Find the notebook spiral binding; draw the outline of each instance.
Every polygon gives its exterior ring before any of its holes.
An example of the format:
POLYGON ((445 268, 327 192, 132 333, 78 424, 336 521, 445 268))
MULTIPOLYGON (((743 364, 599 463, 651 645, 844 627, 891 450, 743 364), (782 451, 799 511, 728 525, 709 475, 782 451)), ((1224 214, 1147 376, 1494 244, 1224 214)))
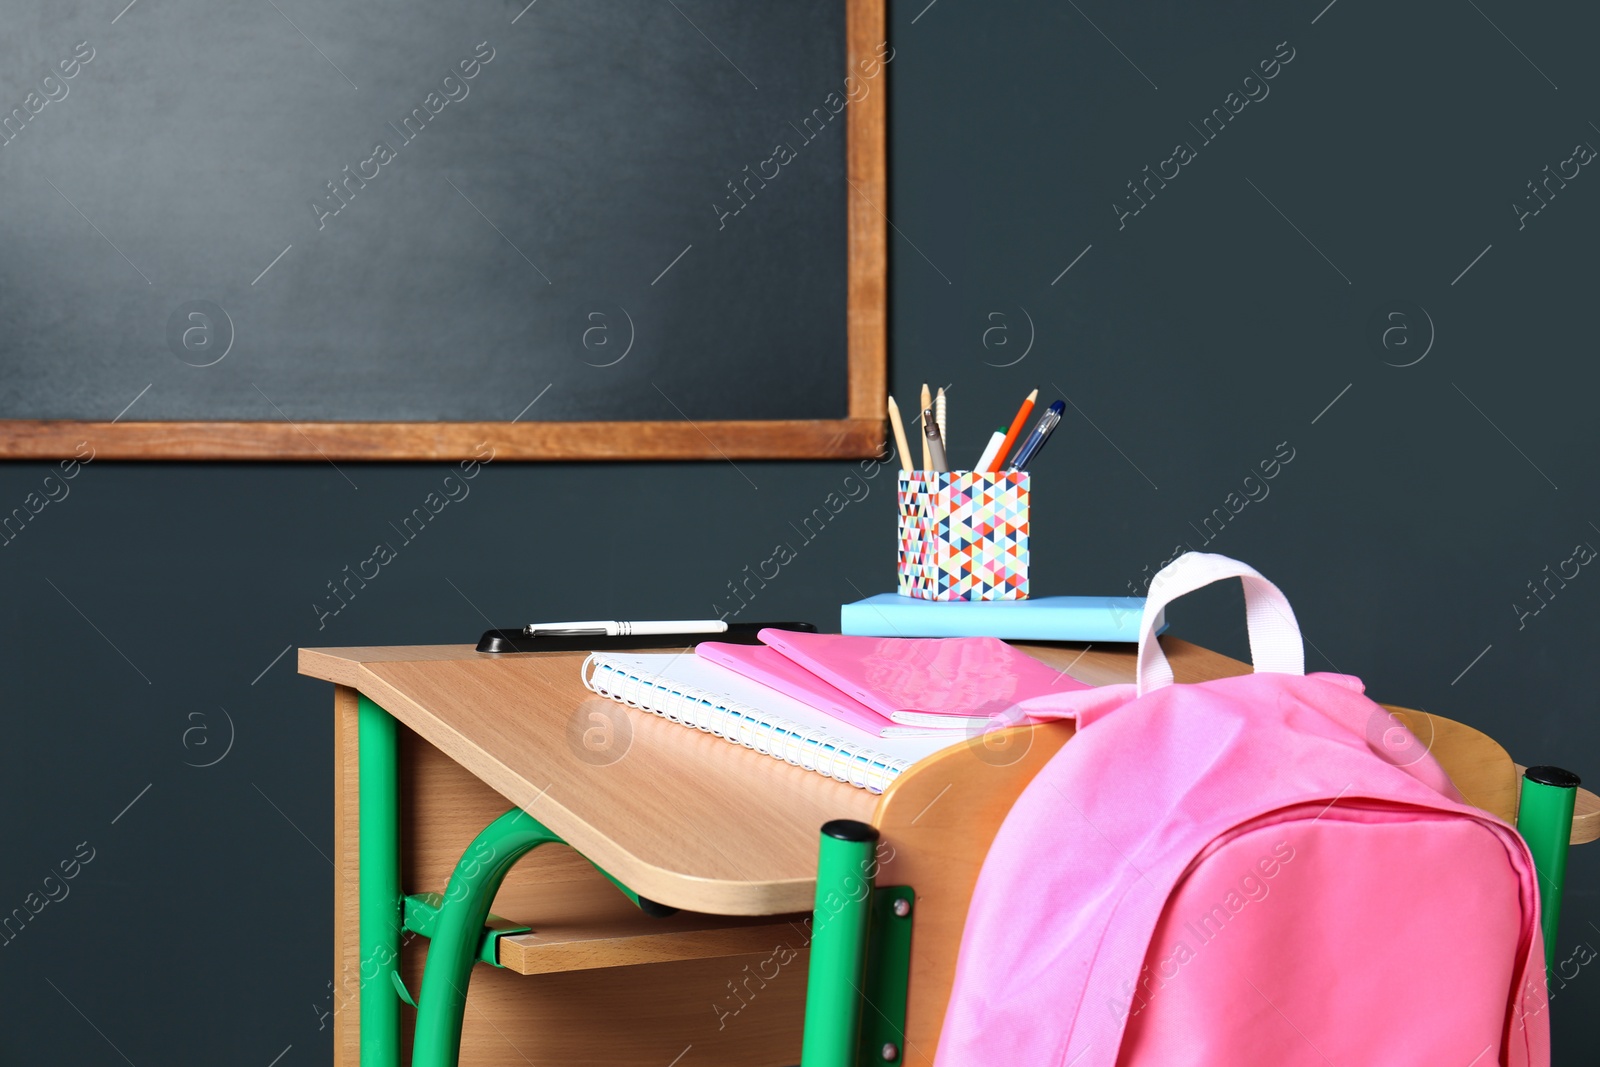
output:
POLYGON ((790 764, 874 792, 882 792, 896 775, 911 765, 906 759, 883 760, 866 755, 850 741, 824 731, 805 728, 695 687, 676 683, 668 687, 601 661, 592 653, 584 662, 581 679, 589 690, 628 706, 719 737, 790 764))

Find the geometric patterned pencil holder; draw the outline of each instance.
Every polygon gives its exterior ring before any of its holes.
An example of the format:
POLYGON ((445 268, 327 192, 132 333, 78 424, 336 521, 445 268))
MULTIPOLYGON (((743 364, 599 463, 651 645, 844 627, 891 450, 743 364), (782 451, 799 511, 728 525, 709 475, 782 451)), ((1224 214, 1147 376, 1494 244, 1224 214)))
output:
POLYGON ((925 600, 1006 600, 1028 598, 1029 527, 1029 474, 1025 472, 911 472, 901 472, 898 484, 898 593, 925 600))

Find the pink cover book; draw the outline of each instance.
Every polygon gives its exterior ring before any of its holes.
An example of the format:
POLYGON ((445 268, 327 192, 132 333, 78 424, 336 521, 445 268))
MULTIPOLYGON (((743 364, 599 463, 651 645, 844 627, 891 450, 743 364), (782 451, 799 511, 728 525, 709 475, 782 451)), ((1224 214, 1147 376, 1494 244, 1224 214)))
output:
POLYGON ((914 730, 895 726, 892 721, 852 698, 774 649, 763 645, 746 645, 717 642, 702 642, 696 648, 697 656, 718 664, 754 681, 759 682, 875 736, 885 736, 887 731, 897 735, 935 732, 914 730))
POLYGON ((768 646, 867 707, 899 724, 925 726, 958 720, 986 722, 1000 716, 1023 718, 1013 710, 1020 703, 1035 697, 1092 688, 995 638, 910 639, 804 633, 764 628, 759 636, 768 646))

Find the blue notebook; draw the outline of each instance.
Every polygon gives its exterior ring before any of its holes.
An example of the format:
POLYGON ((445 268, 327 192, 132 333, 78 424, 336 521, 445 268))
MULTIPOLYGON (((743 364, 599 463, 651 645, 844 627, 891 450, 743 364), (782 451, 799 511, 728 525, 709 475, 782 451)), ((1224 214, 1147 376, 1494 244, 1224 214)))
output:
MULTIPOLYGON (((1146 599, 1137 597, 1062 596, 1000 601, 931 601, 888 593, 841 606, 841 633, 848 635, 895 637, 960 637, 983 636, 1014 640, 1093 642, 1137 642, 1146 599)), ((1165 628, 1164 619, 1158 623, 1157 632, 1165 628)))

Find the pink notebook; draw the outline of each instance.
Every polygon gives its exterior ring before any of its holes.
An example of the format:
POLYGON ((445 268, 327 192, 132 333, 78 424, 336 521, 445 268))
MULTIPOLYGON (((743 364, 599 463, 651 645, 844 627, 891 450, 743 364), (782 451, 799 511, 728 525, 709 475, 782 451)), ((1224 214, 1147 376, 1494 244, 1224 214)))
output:
POLYGON ((922 736, 940 733, 940 729, 899 726, 838 689, 774 649, 763 645, 747 645, 716 642, 702 642, 695 648, 697 656, 727 668, 746 678, 763 684, 783 694, 879 737, 906 736, 922 736))
POLYGON ((1012 711, 1019 702, 1048 694, 1082 690, 1090 687, 995 638, 910 639, 819 634, 763 629, 759 638, 786 658, 893 722, 909 726, 980 726, 1012 711))

